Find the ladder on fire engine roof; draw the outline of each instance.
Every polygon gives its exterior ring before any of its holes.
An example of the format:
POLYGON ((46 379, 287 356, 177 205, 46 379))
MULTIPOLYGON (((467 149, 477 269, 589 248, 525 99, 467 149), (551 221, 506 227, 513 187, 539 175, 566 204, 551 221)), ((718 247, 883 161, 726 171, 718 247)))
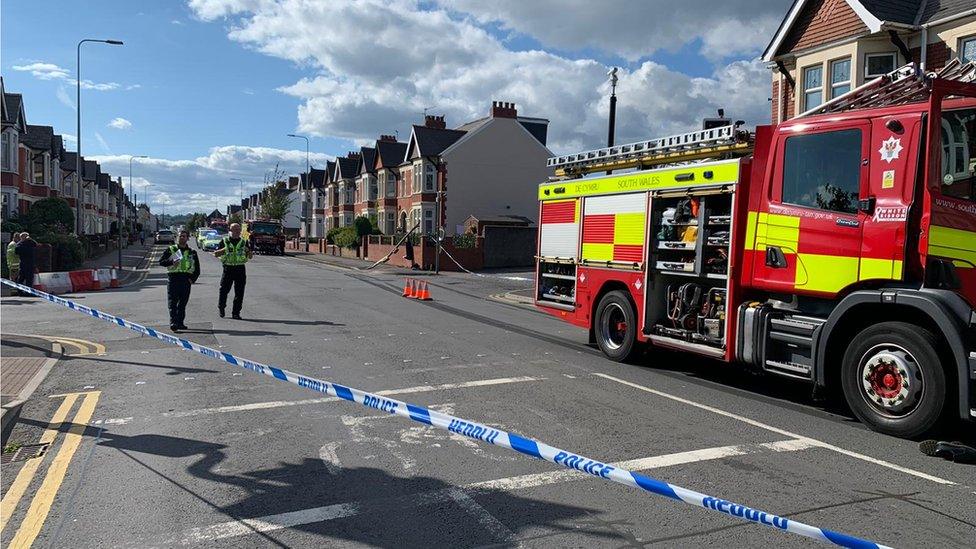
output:
POLYGON ((753 148, 754 134, 731 125, 723 126, 655 139, 572 154, 552 157, 547 160, 547 167, 555 169, 555 175, 561 177, 580 177, 587 174, 602 171, 635 168, 641 169, 653 166, 711 158, 742 156, 750 153, 753 148))
POLYGON ((928 98, 930 82, 934 79, 968 82, 976 81, 976 63, 972 62, 963 63, 954 58, 941 71, 923 74, 914 63, 910 63, 888 74, 883 75, 821 105, 798 115, 794 119, 814 115, 841 112, 858 109, 893 106, 923 101, 928 98))

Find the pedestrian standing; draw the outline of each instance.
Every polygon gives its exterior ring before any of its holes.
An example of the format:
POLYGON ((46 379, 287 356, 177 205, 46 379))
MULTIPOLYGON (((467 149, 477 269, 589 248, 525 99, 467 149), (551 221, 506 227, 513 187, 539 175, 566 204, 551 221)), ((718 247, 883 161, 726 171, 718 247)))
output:
MULTIPOLYGON (((15 253, 20 259, 18 282, 24 286, 33 287, 36 262, 36 250, 37 244, 26 231, 20 234, 20 239, 15 248, 15 253)), ((26 293, 22 295, 32 295, 26 293)))
POLYGON ((230 235, 222 240, 220 247, 214 252, 214 256, 220 259, 223 264, 223 271, 220 284, 218 304, 219 316, 224 318, 227 298, 232 285, 234 289, 234 298, 232 306, 232 318, 240 320, 246 282, 246 262, 253 256, 253 252, 250 241, 241 237, 241 227, 239 223, 230 224, 230 235))
POLYGON ((146 235, 144 229, 141 229, 139 233, 140 245, 145 245, 145 239, 146 235))
POLYGON ((184 323, 186 306, 189 298, 192 284, 196 282, 200 274, 199 260, 196 251, 190 249, 187 243, 189 236, 188 231, 184 230, 179 232, 178 243, 168 247, 160 259, 159 264, 168 268, 168 279, 167 292, 170 322, 170 328, 175 332, 188 329, 184 323))
POLYGON ((11 236, 11 240, 6 249, 6 258, 8 269, 8 279, 15 282, 19 281, 19 273, 20 259, 16 252, 16 246, 21 239, 20 232, 14 232, 11 236))

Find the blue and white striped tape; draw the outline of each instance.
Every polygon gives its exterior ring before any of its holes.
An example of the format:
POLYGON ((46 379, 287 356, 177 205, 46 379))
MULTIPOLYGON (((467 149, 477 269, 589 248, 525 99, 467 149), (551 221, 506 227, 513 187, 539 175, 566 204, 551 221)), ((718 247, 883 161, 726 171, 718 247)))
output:
POLYGON ((687 489, 557 448, 535 440, 422 407, 334 383, 300 375, 283 369, 248 360, 128 321, 122 318, 0 278, 2 283, 68 308, 215 359, 318 392, 334 396, 394 415, 406 418, 493 445, 507 448, 529 456, 678 501, 784 531, 845 547, 860 548, 877 548, 886 546, 830 530, 820 528, 687 489))

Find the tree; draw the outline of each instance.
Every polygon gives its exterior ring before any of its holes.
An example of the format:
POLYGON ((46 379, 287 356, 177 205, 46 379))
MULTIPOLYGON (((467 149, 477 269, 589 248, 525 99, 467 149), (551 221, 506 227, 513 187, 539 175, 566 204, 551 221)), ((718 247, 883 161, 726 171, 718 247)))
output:
POLYGON ((238 212, 237 212, 233 214, 228 218, 228 222, 229 224, 233 224, 235 223, 239 224, 243 223, 243 220, 242 215, 238 212))
POLYGON ((263 199, 260 206, 260 215, 263 217, 284 221, 288 214, 292 203, 295 199, 294 194, 286 189, 277 186, 273 186, 266 189, 266 195, 263 199))
POLYGON ((62 198, 53 197, 39 200, 33 203, 27 213, 27 225, 30 231, 35 233, 52 232, 60 234, 67 234, 74 226, 74 214, 69 204, 62 198))

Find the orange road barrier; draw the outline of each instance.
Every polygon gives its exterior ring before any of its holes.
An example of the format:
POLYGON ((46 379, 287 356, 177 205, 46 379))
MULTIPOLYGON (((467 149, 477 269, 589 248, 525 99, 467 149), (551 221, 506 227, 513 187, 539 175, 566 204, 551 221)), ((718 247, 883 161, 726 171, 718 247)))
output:
POLYGON ((417 295, 417 299, 424 301, 428 301, 432 300, 429 291, 428 283, 425 281, 421 283, 420 290, 419 294, 417 295))
POLYGON ((404 289, 402 295, 403 297, 410 298, 412 297, 411 282, 411 278, 404 278, 404 289))

